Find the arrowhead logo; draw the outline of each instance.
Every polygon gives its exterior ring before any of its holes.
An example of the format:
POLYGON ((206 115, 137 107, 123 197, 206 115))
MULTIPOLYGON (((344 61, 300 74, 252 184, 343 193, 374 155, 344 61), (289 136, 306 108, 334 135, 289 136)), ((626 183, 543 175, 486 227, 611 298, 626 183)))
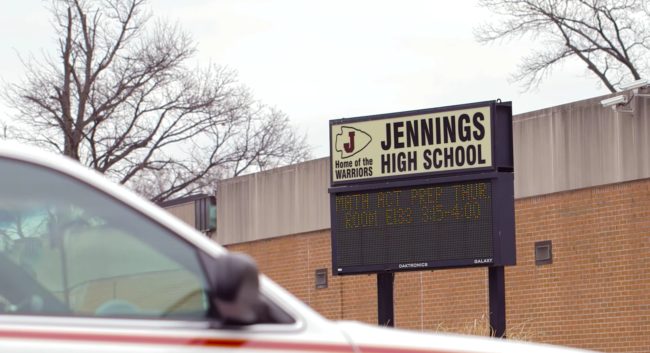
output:
POLYGON ((361 130, 347 126, 341 126, 341 133, 336 135, 335 148, 336 151, 341 153, 341 158, 345 159, 353 156, 367 147, 372 140, 372 137, 367 133, 361 130))

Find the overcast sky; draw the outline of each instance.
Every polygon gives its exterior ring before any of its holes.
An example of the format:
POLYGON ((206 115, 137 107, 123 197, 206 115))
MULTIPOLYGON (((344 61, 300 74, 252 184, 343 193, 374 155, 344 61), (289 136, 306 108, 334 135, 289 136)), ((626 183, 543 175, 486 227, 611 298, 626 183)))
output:
MULTIPOLYGON (((478 8, 474 0, 436 1, 356 1, 182 0, 150 0, 155 15, 178 23, 189 32, 198 43, 198 62, 203 63, 218 63, 236 70, 241 81, 252 90, 256 98, 287 113, 296 126, 308 133, 314 157, 328 156, 328 120, 333 119, 434 107, 497 99, 512 102, 516 114, 608 93, 585 71, 585 66, 576 61, 568 62, 558 69, 536 90, 527 92, 508 80, 523 55, 537 44, 529 39, 482 46, 474 40, 473 29, 482 22, 495 19, 487 10, 478 8)), ((39 0, 0 0, 0 79, 14 83, 24 72, 18 56, 40 55, 54 48, 54 40, 45 6, 48 2, 39 0)), ((0 110, 6 115, 8 110, 0 104, 0 110)))

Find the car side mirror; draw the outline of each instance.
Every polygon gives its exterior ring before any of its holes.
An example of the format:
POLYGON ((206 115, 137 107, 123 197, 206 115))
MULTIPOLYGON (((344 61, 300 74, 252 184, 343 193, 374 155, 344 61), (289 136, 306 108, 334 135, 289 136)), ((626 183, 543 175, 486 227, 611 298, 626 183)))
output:
POLYGON ((259 284, 259 273, 255 261, 247 255, 240 253, 227 253, 209 260, 208 273, 212 288, 210 299, 224 323, 236 325, 249 325, 258 322, 266 306, 260 295, 259 284))

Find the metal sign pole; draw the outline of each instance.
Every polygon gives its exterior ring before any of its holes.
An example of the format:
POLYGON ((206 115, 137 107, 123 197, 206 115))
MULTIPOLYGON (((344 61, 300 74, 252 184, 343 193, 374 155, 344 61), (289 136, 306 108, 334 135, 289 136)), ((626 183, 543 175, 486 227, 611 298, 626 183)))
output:
POLYGON ((505 285, 504 266, 496 266, 494 267, 488 267, 489 295, 489 312, 491 335, 495 337, 505 338, 506 328, 505 292, 505 285))
POLYGON ((378 313, 378 325, 383 326, 394 327, 394 300, 393 296, 394 292, 394 272, 381 272, 377 274, 377 291, 378 313))

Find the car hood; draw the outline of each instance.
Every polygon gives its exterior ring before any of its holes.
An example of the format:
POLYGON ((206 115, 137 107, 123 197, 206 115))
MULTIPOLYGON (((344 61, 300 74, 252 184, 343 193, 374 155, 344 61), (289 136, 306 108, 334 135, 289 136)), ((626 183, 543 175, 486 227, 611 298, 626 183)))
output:
POLYGON ((356 322, 341 321, 336 323, 356 348, 358 353, 497 353, 576 353, 588 351, 543 344, 538 344, 502 339, 452 334, 427 333, 390 328, 379 327, 356 322))

